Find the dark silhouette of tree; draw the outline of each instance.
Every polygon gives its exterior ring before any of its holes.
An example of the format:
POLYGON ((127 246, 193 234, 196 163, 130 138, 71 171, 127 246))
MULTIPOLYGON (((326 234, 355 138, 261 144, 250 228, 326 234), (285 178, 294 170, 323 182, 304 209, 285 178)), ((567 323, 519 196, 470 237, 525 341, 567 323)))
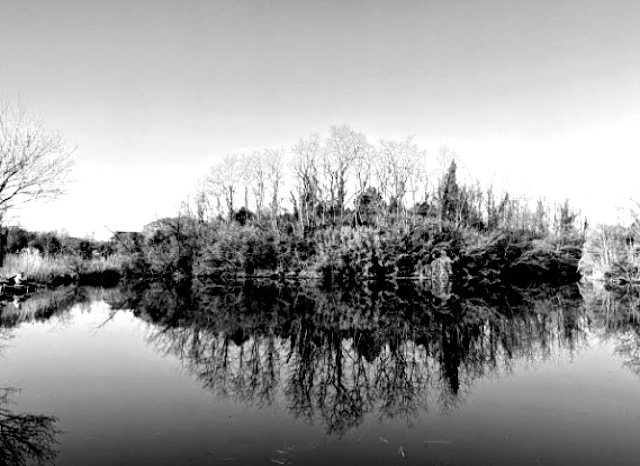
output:
POLYGON ((234 220, 243 227, 256 218, 256 215, 247 208, 243 206, 238 211, 234 212, 234 220))
POLYGON ((454 159, 452 160, 447 171, 442 180, 441 193, 441 217, 443 220, 456 221, 459 213, 460 193, 460 189, 457 182, 457 165, 454 159))
POLYGON ((363 192, 359 194, 356 200, 356 225, 374 225, 378 223, 377 220, 379 215, 384 213, 384 203, 381 195, 375 188, 369 187, 363 192))

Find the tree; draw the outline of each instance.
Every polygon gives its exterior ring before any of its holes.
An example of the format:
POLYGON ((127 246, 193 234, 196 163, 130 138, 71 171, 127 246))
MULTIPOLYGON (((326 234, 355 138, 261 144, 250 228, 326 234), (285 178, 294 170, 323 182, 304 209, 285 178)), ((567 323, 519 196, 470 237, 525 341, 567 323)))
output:
POLYGON ((452 160, 446 173, 443 178, 441 185, 441 217, 443 220, 456 221, 459 210, 459 199, 460 190, 457 182, 457 178, 456 174, 457 170, 457 166, 455 160, 452 160))
POLYGON ((20 104, 16 105, 0 101, 0 220, 11 208, 26 202, 45 199, 55 199, 64 193, 67 179, 74 165, 72 156, 74 149, 69 146, 60 132, 47 128, 42 119, 20 104))
POLYGON ((561 235, 567 235, 575 231, 575 227, 574 223, 579 214, 571 208, 568 198, 559 206, 558 233, 561 235))
POLYGON ((229 221, 233 220, 235 205, 235 199, 241 179, 241 173, 242 169, 239 157, 233 154, 224 157, 221 162, 211 168, 206 180, 207 192, 216 199, 216 203, 220 214, 224 211, 222 204, 223 200, 226 207, 226 216, 229 221))
MULTIPOLYGON (((9 102, 0 101, 0 224, 8 211, 20 204, 38 200, 55 199, 64 193, 68 177, 74 165, 73 150, 67 143, 61 133, 47 128, 42 119, 21 104, 13 105, 9 102)), ((4 262, 7 229, 0 228, 0 265, 4 262)))
POLYGON ((413 201, 415 205, 415 193, 419 178, 423 176, 421 164, 426 157, 426 152, 418 147, 413 141, 413 137, 408 137, 403 140, 380 140, 378 152, 378 168, 381 192, 389 201, 390 206, 393 206, 393 213, 399 215, 405 208, 406 195, 411 192, 414 196, 413 201))
POLYGON ((321 137, 316 134, 305 140, 300 140, 292 149, 293 158, 291 167, 295 180, 298 197, 297 201, 298 205, 298 213, 301 229, 311 226, 316 224, 316 210, 322 195, 320 188, 319 179, 318 166, 323 149, 321 137))
POLYGON ((242 185, 244 198, 244 202, 243 206, 248 210, 250 206, 249 203, 249 193, 253 180, 252 166, 254 162, 254 158, 252 154, 243 154, 238 158, 239 170, 239 177, 242 181, 242 185))
POLYGON ((347 202, 347 190, 348 184, 353 175, 359 160, 369 154, 370 146, 364 134, 356 131, 347 126, 332 126, 325 144, 325 149, 323 153, 322 165, 325 177, 326 190, 330 195, 330 199, 334 222, 342 218, 347 202))
POLYGON ((376 225, 378 222, 378 215, 384 210, 385 206, 383 199, 379 192, 374 187, 368 187, 363 192, 359 193, 356 199, 356 220, 356 224, 361 225, 376 225))
POLYGON ((251 174, 252 184, 252 189, 254 196, 258 223, 260 224, 262 219, 262 211, 265 203, 267 176, 267 169, 265 161, 265 157, 261 151, 254 151, 251 157, 251 161, 249 170, 251 174))
POLYGON ((274 229, 277 229, 277 219, 281 203, 281 191, 283 182, 284 170, 284 165, 285 149, 268 149, 263 152, 263 156, 266 175, 267 188, 271 197, 270 202, 271 216, 274 229))

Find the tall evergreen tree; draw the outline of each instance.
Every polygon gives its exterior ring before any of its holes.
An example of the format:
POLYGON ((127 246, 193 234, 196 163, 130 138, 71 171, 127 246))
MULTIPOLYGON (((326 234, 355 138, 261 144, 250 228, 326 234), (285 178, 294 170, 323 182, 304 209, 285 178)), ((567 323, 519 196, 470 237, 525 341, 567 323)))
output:
POLYGON ((443 178, 441 189, 441 218, 444 220, 454 221, 457 219, 459 207, 460 191, 457 181, 457 165, 454 159, 452 160, 446 173, 443 178))

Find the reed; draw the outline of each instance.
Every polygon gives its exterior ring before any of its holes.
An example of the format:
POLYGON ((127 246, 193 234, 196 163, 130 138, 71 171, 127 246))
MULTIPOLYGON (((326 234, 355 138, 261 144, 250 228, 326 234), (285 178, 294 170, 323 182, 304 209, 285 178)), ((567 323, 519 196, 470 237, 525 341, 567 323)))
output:
POLYGON ((85 283, 96 283, 104 281, 111 283, 118 280, 119 278, 129 266, 129 258, 123 255, 115 254, 105 257, 97 257, 89 259, 84 259, 76 255, 44 255, 33 249, 27 249, 17 254, 6 255, 1 274, 6 278, 19 275, 27 282, 49 285, 67 284, 79 281, 85 283))
POLYGON ((47 256, 40 254, 36 249, 27 249, 17 254, 9 254, 5 258, 1 274, 5 277, 11 277, 20 274, 24 280, 40 283, 49 283, 57 277, 66 276, 70 276, 73 271, 73 263, 70 257, 66 256, 47 256))

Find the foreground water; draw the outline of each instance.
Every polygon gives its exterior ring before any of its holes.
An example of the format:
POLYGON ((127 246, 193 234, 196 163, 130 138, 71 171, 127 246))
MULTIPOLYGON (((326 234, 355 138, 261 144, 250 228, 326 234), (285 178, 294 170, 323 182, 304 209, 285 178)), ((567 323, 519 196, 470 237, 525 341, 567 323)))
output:
POLYGON ((20 464, 37 456, 19 452, 20 442, 31 442, 51 451, 57 465, 366 464, 638 464, 640 456, 640 327, 633 304, 604 299, 585 302, 574 288, 532 295, 494 296, 486 299, 431 296, 427 290, 403 289, 356 293, 324 293, 315 289, 243 286, 236 289, 215 288, 184 293, 159 287, 131 290, 64 290, 19 304, 7 303, 2 314, 0 386, 18 388, 0 414, 2 451, 19 451, 14 457, 2 456, 4 464, 20 464), (56 422, 42 425, 58 442, 48 446, 41 430, 26 431, 22 437, 6 434, 7 418, 27 414, 56 422))

